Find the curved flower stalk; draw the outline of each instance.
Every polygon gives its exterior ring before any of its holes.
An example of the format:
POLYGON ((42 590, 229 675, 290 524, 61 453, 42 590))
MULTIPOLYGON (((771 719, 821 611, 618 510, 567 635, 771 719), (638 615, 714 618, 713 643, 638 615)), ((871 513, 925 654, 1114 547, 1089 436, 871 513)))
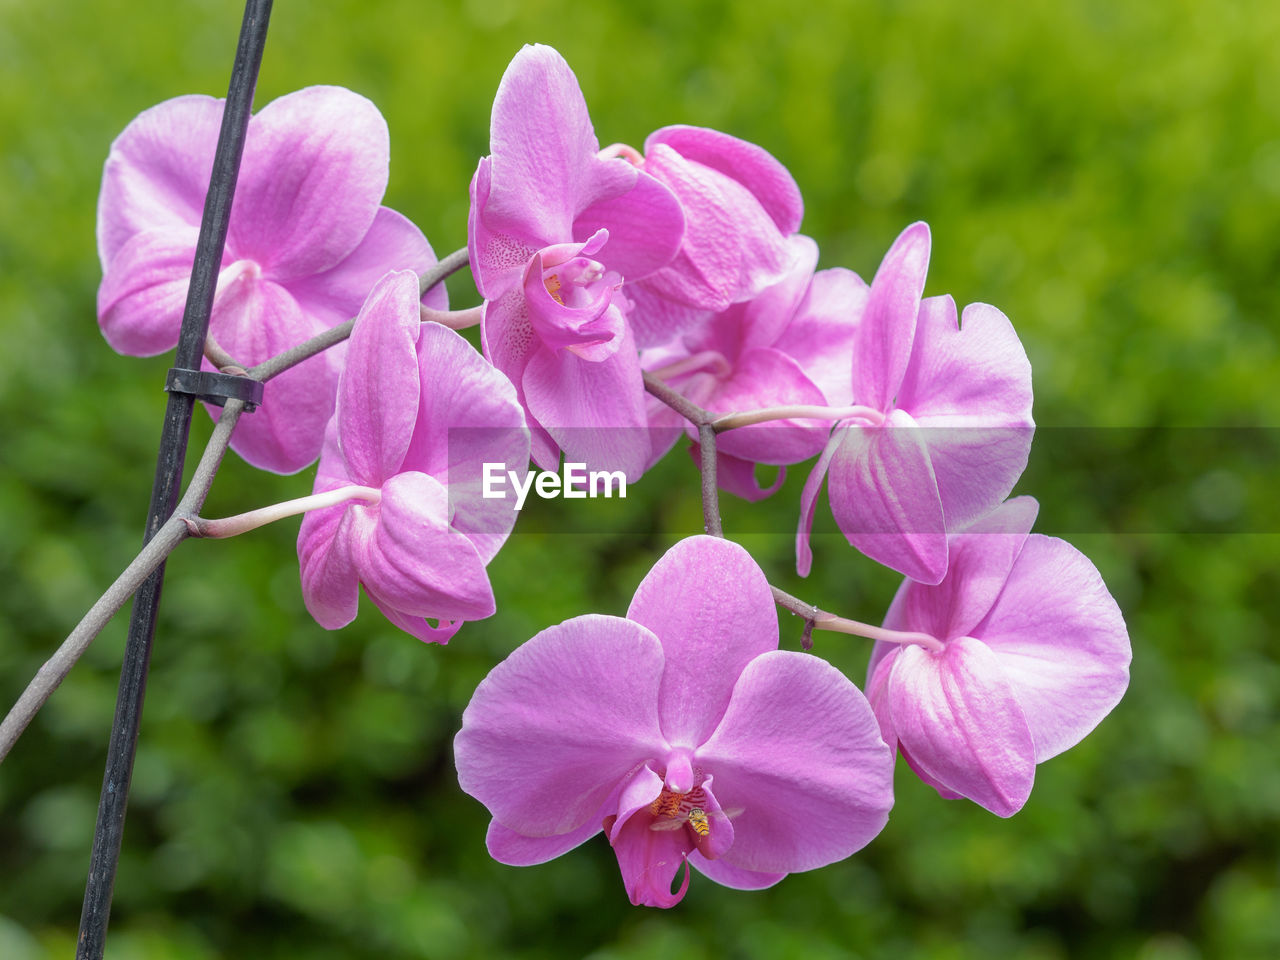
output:
MULTIPOLYGON (((793 265, 784 278, 747 301, 733 304, 663 347, 642 351, 642 365, 690 400, 707 410, 722 414, 786 405, 849 406, 849 376, 855 327, 865 303, 868 287, 854 272, 838 268, 814 272, 818 258, 817 244, 809 238, 798 234, 788 241, 793 265)), ((794 464, 820 453, 829 434, 829 424, 818 421, 780 420, 733 429, 719 436, 717 476, 719 486, 752 501, 764 498, 781 486, 784 472, 769 489, 761 489, 754 476, 754 464, 794 464)), ((648 412, 656 437, 671 438, 665 445, 655 441, 654 462, 675 442, 680 426, 696 441, 696 430, 666 405, 651 399, 648 412)))
POLYGON ((356 484, 380 490, 380 502, 343 504, 307 513, 297 543, 306 607, 323 627, 335 630, 355 619, 360 584, 390 621, 422 640, 445 643, 463 622, 492 615, 495 604, 485 568, 509 534, 515 515, 510 502, 482 497, 483 463, 499 463, 512 470, 522 469, 529 459, 529 436, 511 384, 456 333, 435 323, 420 323, 417 278, 411 271, 391 272, 374 286, 357 318, 315 481, 316 494, 356 484))
POLYGON ((922 221, 907 228, 890 248, 874 278, 854 338, 851 398, 866 411, 838 424, 804 488, 797 539, 797 569, 806 576, 812 561, 809 540, 819 489, 829 474, 829 497, 835 520, 851 544, 868 556, 922 583, 939 584, 947 570, 947 534, 961 530, 1001 504, 1026 466, 1033 431, 1030 363, 1007 317, 987 304, 969 304, 960 322, 951 296, 922 298, 930 244, 929 228, 922 221))
POLYGON ((624 156, 671 189, 682 205, 687 227, 675 261, 629 287, 628 294, 636 305, 631 319, 639 346, 657 346, 711 314, 723 312, 732 304, 754 299, 769 287, 784 281, 804 251, 788 241, 800 227, 804 205, 797 185, 785 167, 762 147, 715 130, 678 124, 659 129, 646 138, 643 157, 629 147, 608 147, 604 153, 624 156))
MULTIPOLYGON (((380 205, 389 174, 389 134, 384 120, 372 102, 344 88, 317 85, 274 100, 251 118, 209 328, 211 337, 243 365, 254 365, 356 314, 373 283, 389 269, 426 270, 436 259, 422 232, 401 215, 380 205)), ((109 344, 121 353, 148 357, 176 346, 222 111, 222 100, 194 95, 171 99, 138 115, 114 142, 105 166, 98 206, 97 240, 104 276, 98 295, 99 323, 109 344)), ((340 345, 302 363, 265 385, 263 406, 240 423, 230 445, 252 465, 284 474, 298 471, 318 457, 333 403, 344 347, 340 345)), ((447 308, 442 284, 425 299, 432 307, 447 308)))
POLYGON ((950 565, 945 579, 932 586, 905 579, 885 617, 885 628, 927 634, 941 642, 937 652, 916 644, 876 643, 869 666, 867 691, 887 742, 899 750, 913 770, 946 798, 966 797, 1005 818, 1022 808, 1033 785, 1035 766, 1076 744, 1112 710, 1127 689, 1131 648, 1123 616, 1092 563, 1063 540, 1029 533, 1038 508, 1034 499, 1019 496, 960 534, 950 537, 950 565))
POLYGON ((642 379, 634 338, 625 316, 630 304, 618 291, 623 282, 643 278, 669 263, 680 248, 685 218, 673 192, 623 159, 602 157, 577 80, 561 56, 549 46, 523 47, 503 75, 493 106, 490 156, 482 158, 472 181, 468 244, 473 275, 485 302, 482 332, 485 356, 513 381, 533 432, 534 458, 544 468, 553 469, 563 448, 567 456, 591 465, 639 476, 649 454, 642 379))
POLYGON ((754 889, 770 886, 790 872, 812 869, 852 855, 884 828, 892 801, 892 758, 863 694, 831 665, 805 654, 778 650, 778 628, 772 594, 761 570, 742 547, 718 538, 697 535, 673 546, 641 582, 626 617, 582 615, 540 632, 495 668, 476 690, 454 744, 460 784, 494 815, 486 840, 491 854, 504 864, 531 865, 559 856, 603 830, 613 846, 631 903, 670 908, 683 897, 689 881, 688 864, 727 887, 754 889), (670 888, 683 863, 686 873, 676 893, 670 888))

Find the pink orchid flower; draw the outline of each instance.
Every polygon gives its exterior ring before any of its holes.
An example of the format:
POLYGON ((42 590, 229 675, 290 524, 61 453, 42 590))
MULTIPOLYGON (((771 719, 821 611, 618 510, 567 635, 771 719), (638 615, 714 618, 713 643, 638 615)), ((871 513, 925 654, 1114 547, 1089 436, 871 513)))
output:
MULTIPOLYGON (((867 285, 851 271, 837 268, 814 272, 818 257, 817 245, 809 238, 798 234, 789 241, 793 266, 788 274, 750 300, 734 304, 663 347, 642 351, 643 366, 703 409, 724 414, 785 405, 849 406, 849 375, 855 326, 867 297, 867 285)), ((819 454, 827 438, 830 425, 813 419, 772 421, 729 430, 717 438, 718 485, 747 500, 759 500, 775 491, 786 477, 782 471, 770 489, 761 488, 754 475, 755 464, 793 464, 819 454)), ((654 462, 668 449, 655 439, 665 435, 673 443, 681 427, 695 440, 696 430, 667 406, 652 398, 649 403, 650 424, 655 428, 654 462)))
POLYGON ((898 236, 873 279, 854 339, 851 398, 864 410, 838 424, 804 488, 797 540, 797 569, 806 576, 812 561, 809 539, 819 489, 828 473, 831 510, 849 542, 869 557, 923 583, 938 584, 947 571, 947 534, 964 528, 1002 503, 1026 466, 1033 430, 1030 362, 1008 319, 998 309, 982 303, 966 306, 960 323, 950 295, 922 299, 931 241, 927 224, 915 223, 898 236))
MULTIPOLYGON (((354 315, 374 282, 391 268, 424 270, 436 260, 423 234, 404 217, 380 204, 388 180, 389 136, 385 122, 372 102, 344 88, 317 86, 275 100, 251 118, 209 328, 211 336, 244 366, 256 364, 354 315)), ((114 142, 105 166, 98 208, 97 240, 104 276, 98 295, 98 319, 107 342, 121 353, 148 357, 176 346, 222 111, 222 101, 207 96, 182 96, 140 113, 114 142)), ((252 465, 284 474, 300 470, 318 456, 333 403, 344 348, 338 346, 304 362, 265 384, 263 405, 238 425, 230 445, 252 465)), ((447 307, 443 284, 426 301, 438 308, 447 307)))
POLYGON ((622 158, 602 158, 578 82, 562 57, 549 46, 525 46, 507 67, 493 105, 490 156, 482 158, 471 184, 469 247, 473 276, 485 302, 482 332, 485 355, 514 382, 533 432, 534 458, 543 468, 554 469, 561 449, 572 459, 638 476, 648 456, 643 384, 634 338, 625 316, 630 304, 618 291, 623 282, 641 279, 670 262, 679 249, 685 223, 679 202, 669 189, 622 158))
POLYGON ((496 607, 485 569, 515 523, 510 502, 482 497, 483 463, 499 463, 509 470, 521 470, 529 460, 529 437, 511 384, 454 331, 420 320, 417 279, 412 271, 397 271, 377 282, 359 313, 338 387, 336 410, 327 429, 315 485, 316 494, 354 485, 381 491, 373 502, 353 502, 311 511, 302 522, 298 544, 303 594, 308 609, 323 627, 337 629, 355 618, 360 584, 391 622, 424 641, 446 642, 464 621, 490 616, 496 607), (437 627, 425 618, 439 618, 437 627))
POLYGON ((868 843, 885 825, 892 800, 892 759, 862 693, 830 664, 806 654, 778 650, 777 616, 765 576, 743 547, 721 539, 698 535, 674 545, 641 582, 626 617, 582 615, 540 632, 495 668, 476 690, 454 744, 461 788, 482 802, 494 817, 486 839, 490 853, 504 864, 531 865, 560 856, 604 829, 613 847, 632 904, 671 907, 687 892, 690 865, 721 884, 740 889, 767 888, 790 872, 812 869, 847 857, 868 843), (670 889, 682 863, 686 873, 676 893, 670 889))
POLYGON ((946 798, 966 797, 1004 818, 1023 807, 1033 784, 1035 766, 1078 743, 1113 709, 1127 689, 1131 647, 1122 614, 1092 563, 1063 540, 1029 533, 1039 507, 1032 498, 1019 496, 949 541, 951 560, 945 579, 931 586, 905 579, 887 614, 884 627, 933 637, 937 647, 877 642, 869 664, 867 690, 887 742, 901 751, 911 768, 946 798))
POLYGON ((635 305, 631 321, 641 347, 660 344, 682 329, 689 329, 708 313, 723 313, 732 304, 751 300, 786 277, 803 251, 787 241, 799 230, 804 206, 798 187, 785 166, 760 146, 712 129, 680 125, 661 128, 646 138, 643 155, 621 144, 606 149, 605 154, 626 156, 673 191, 684 209, 687 230, 675 261, 627 289, 635 305))

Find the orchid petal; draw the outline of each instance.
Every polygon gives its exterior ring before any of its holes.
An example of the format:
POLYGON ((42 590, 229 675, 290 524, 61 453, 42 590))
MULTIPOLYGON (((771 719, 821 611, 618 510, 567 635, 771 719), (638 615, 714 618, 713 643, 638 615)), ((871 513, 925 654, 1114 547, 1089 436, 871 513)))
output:
MULTIPOLYGON (((717 412, 727 413, 794 404, 824 406, 826 402, 822 392, 805 375, 797 363, 785 354, 770 348, 751 348, 740 356, 731 375, 708 401, 708 405, 717 412)), ((729 455, 760 463, 777 464, 797 463, 816 455, 822 450, 830 429, 829 423, 810 419, 787 419, 756 424, 727 431, 718 437, 718 449, 729 455)))
POLYGON ((995 604, 975 632, 994 653, 1002 671, 1014 685, 1035 742, 1035 762, 1041 762, 1075 745, 1115 707, 1128 687, 1131 648, 1123 616, 1091 561, 1072 546, 1061 539, 1032 534, 1026 540, 995 604))
POLYGON ((356 617, 359 597, 358 574, 348 548, 351 522, 347 515, 349 505, 342 504, 306 513, 302 520, 297 547, 303 596, 306 607, 317 622, 326 629, 338 629, 352 622, 356 617))
POLYGON ((883 427, 848 427, 830 466, 829 499, 837 524, 853 546, 869 557, 923 583, 939 583, 947 570, 947 547, 943 512, 937 485, 922 435, 905 412, 894 410, 883 427))
POLYGON ((499 823, 529 837, 558 835, 577 830, 590 820, 620 781, 647 759, 667 752, 658 724, 657 702, 664 661, 662 646, 650 631, 636 623, 616 617, 587 614, 546 629, 517 649, 481 682, 463 715, 463 726, 454 743, 460 786, 486 806, 499 823))
MULTIPOLYGON (((762 487, 756 477, 754 462, 725 454, 717 450, 717 485, 721 489, 750 502, 757 502, 770 496, 783 486, 786 475, 786 467, 780 467, 774 482, 767 487, 762 487)), ((700 456, 698 447, 694 444, 689 450, 697 463, 700 456)))
POLYGON ((925 299, 921 304, 912 358, 898 393, 897 407, 907 411, 925 431, 949 530, 960 529, 985 514, 1008 495, 1027 464, 1033 434, 1031 372, 1027 357, 1008 319, 999 310, 981 303, 965 307, 962 329, 957 324, 954 302, 946 296, 925 299))
POLYGON ((127 241, 140 232, 153 229, 199 228, 212 166, 215 147, 221 124, 224 101, 203 95, 187 95, 168 100, 139 114, 113 142, 105 165, 97 212, 97 243, 104 272, 127 241))
POLYGON ((138 232, 120 247, 107 267, 98 292, 97 310, 102 332, 108 343, 119 353, 136 356, 151 356, 173 349, 177 343, 190 280, 197 236, 196 227, 179 226, 138 232))
POLYGON ((372 597, 405 615, 470 620, 491 616, 496 607, 483 560, 468 537, 448 528, 448 492, 436 478, 419 472, 400 473, 384 483, 373 536, 353 545, 361 580, 372 597))
POLYGON ((1035 763, 1033 739, 1015 693, 994 652, 981 641, 966 637, 949 641, 941 654, 930 653, 913 644, 900 651, 893 665, 887 694, 894 727, 905 753, 940 783, 1002 817, 1009 817, 1024 805, 1033 784, 1035 763))
POLYGON ((667 343, 674 338, 709 321, 713 314, 709 311, 673 302, 647 289, 644 285, 627 283, 623 289, 624 294, 633 303, 627 319, 639 348, 657 347, 667 343))
MULTIPOLYGON (((326 425, 333 412, 339 374, 335 359, 326 351, 293 366, 264 384, 262 403, 252 415, 242 418, 232 436, 230 447, 254 467, 284 474, 296 472, 314 461, 320 453, 326 425)), ((210 322, 210 333, 230 355, 245 366, 259 363, 322 331, 317 320, 306 315, 284 286, 243 273, 224 288, 220 285, 210 322)), ((206 358, 203 369, 214 369, 206 358)))
POLYGON ((870 406, 887 413, 897 393, 908 366, 929 259, 930 235, 927 223, 917 222, 904 230, 885 256, 871 284, 861 321, 855 329, 853 367, 853 402, 870 406))
POLYGON ((946 577, 936 587, 906 582, 901 600, 896 598, 883 624, 890 629, 924 632, 943 641, 963 636, 974 636, 976 627, 988 613, 1004 588, 1036 517, 1038 505, 1032 497, 1018 497, 1006 502, 982 520, 948 539, 949 563, 946 577))
POLYGON ((662 643, 666 660, 659 705, 663 731, 670 743, 693 746, 703 742, 720 721, 740 672, 756 655, 778 648, 777 617, 770 587, 763 573, 747 551, 736 543, 711 536, 696 536, 682 540, 669 549, 639 585, 626 616, 653 631, 662 643))
POLYGON ((416 345, 422 325, 419 314, 417 277, 409 270, 390 272, 375 284, 360 310, 350 338, 346 365, 339 382, 336 411, 341 448, 352 481, 375 487, 399 471, 408 448, 418 414, 419 380, 416 345))
POLYGON ((536 241, 539 246, 575 238, 573 227, 574 215, 599 201, 622 195, 632 188, 640 173, 624 159, 602 160, 597 155, 599 147, 577 79, 560 54, 547 45, 524 46, 507 67, 494 99, 490 136, 489 181, 480 216, 491 228, 536 241))
POLYGON ((227 243, 237 257, 255 260, 274 279, 281 281, 312 275, 335 266, 355 250, 371 227, 387 185, 390 153, 388 128, 373 102, 343 87, 313 86, 274 100, 253 117, 236 189, 227 243))
POLYGON ((768 888, 776 884, 786 877, 787 873, 769 873, 747 870, 732 864, 723 859, 708 860, 695 850, 688 856, 688 862, 701 873, 719 884, 733 889, 746 890, 755 890, 768 888))
POLYGON ((649 153, 659 144, 666 144, 687 160, 706 166, 743 185, 755 200, 767 212, 781 234, 789 235, 798 231, 803 215, 803 202, 798 186, 784 165, 760 146, 713 129, 681 125, 674 125, 658 129, 645 140, 645 153, 649 153))
MULTIPOLYGON (((743 349, 754 347, 777 347, 779 338, 796 316, 797 309, 806 297, 808 289, 814 277, 819 254, 816 242, 809 237, 797 234, 786 239, 792 265, 778 281, 765 288, 745 303, 741 335, 743 349)), ((848 381, 848 362, 841 369, 841 376, 848 381)))
MULTIPOLYGON (((599 258, 629 281, 641 280, 669 264, 679 251, 685 232, 685 215, 677 198, 664 184, 645 173, 638 173, 634 185, 621 195, 607 197, 586 207, 573 221, 574 240, 584 240, 602 228, 608 230, 609 239, 599 258)), ((607 161, 626 164, 625 160, 607 161)))
POLYGON ((684 831, 655 831, 648 828, 648 819, 641 808, 624 820, 621 814, 612 841, 613 847, 630 901, 633 905, 669 908, 679 903, 687 892, 690 876, 687 861, 692 846, 684 831), (671 885, 682 864, 685 868, 684 879, 676 892, 671 892, 671 885))
POLYGON ((524 397, 529 412, 565 453, 566 458, 595 469, 623 471, 630 481, 640 476, 648 459, 649 449, 643 382, 637 354, 629 331, 624 326, 616 353, 595 363, 566 350, 540 349, 531 356, 522 379, 524 397))
POLYGON ((865 310, 870 288, 854 272, 840 268, 832 268, 814 273, 804 297, 795 309, 790 322, 777 338, 773 347, 790 355, 824 394, 825 402, 833 406, 848 406, 854 403, 850 372, 856 328, 865 310))
POLYGON ((416 365, 420 372, 421 393, 417 400, 417 420, 402 468, 429 473, 448 485, 450 526, 471 538, 487 564, 508 536, 516 519, 511 501, 484 497, 485 463, 502 464, 502 470, 523 472, 529 460, 530 439, 512 382, 476 353, 473 347, 456 332, 436 324, 424 324, 418 339, 416 365))
POLYGON ((370 599, 387 620, 395 626, 424 642, 446 645, 458 631, 465 621, 437 618, 437 624, 433 626, 426 617, 404 614, 382 602, 375 596, 370 593, 370 599))
POLYGON ((603 819, 617 810, 619 792, 623 784, 619 784, 596 812, 579 827, 564 834, 542 837, 527 837, 503 826, 496 820, 491 821, 486 834, 486 845, 489 853, 496 861, 513 866, 528 866, 547 862, 575 848, 602 831, 603 819))
POLYGON ((820 659, 793 651, 775 651, 757 656, 741 673, 719 727, 695 754, 695 760, 715 772, 719 802, 726 808, 743 808, 735 823, 735 842, 723 859, 743 869, 766 873, 805 871, 845 858, 864 846, 885 826, 892 803, 892 755, 882 739, 876 718, 864 697, 842 673, 820 659))
MULTIPOLYGON (((431 247, 421 230, 404 216, 387 207, 380 207, 367 234, 351 254, 327 271, 289 281, 288 288, 304 309, 327 326, 334 326, 355 316, 374 284, 390 270, 409 269, 420 275, 437 262, 431 247)), ((448 299, 445 283, 438 283, 422 299, 423 303, 437 310, 448 310, 448 299)))
POLYGON ((709 167, 686 160, 667 144, 658 143, 648 150, 643 168, 678 196, 687 218, 683 241, 672 265, 652 274, 647 281, 649 288, 663 297, 700 308, 722 312, 730 303, 751 298, 783 278, 794 262, 795 253, 777 227, 744 185, 709 167))
POLYGON ((801 508, 796 540, 797 573, 803 577, 807 577, 811 571, 813 556, 810 541, 817 500, 824 480, 827 476, 832 458, 843 444, 843 429, 837 429, 831 435, 819 458, 807 477, 801 498, 801 508))

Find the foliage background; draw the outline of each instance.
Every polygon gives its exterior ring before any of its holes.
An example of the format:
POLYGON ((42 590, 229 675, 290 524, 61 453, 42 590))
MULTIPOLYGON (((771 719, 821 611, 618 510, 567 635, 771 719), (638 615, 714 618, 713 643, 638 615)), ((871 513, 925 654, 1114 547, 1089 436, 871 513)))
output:
MULTIPOLYGON (((482 849, 486 813, 456 788, 449 743, 474 684, 508 651, 546 625, 589 610, 621 614, 637 582, 665 547, 700 528, 693 468, 676 452, 621 505, 538 509, 491 567, 501 612, 442 649, 424 647, 367 613, 339 634, 319 630, 301 607, 291 522, 233 542, 185 544, 170 562, 107 955, 112 958, 315 957, 991 957, 1259 958, 1280 956, 1280 655, 1275 432, 1218 428, 1280 425, 1277 287, 1280 261, 1280 7, 1259 1, 1023 4, 818 2, 586 4, 343 2, 276 7, 257 103, 311 83, 342 83, 374 99, 392 127, 390 205, 415 218, 442 254, 465 243, 466 183, 487 142, 488 106, 504 65, 524 41, 554 43, 577 71, 602 140, 634 143, 667 122, 714 126, 764 145, 794 171, 825 266, 846 265, 869 277, 894 235, 915 218, 931 221, 935 250, 928 292, 996 303, 1012 317, 1034 363, 1039 437, 1023 490, 1041 498, 1046 529, 1063 531, 1097 563, 1126 613, 1136 654, 1129 695, 1083 745, 1042 766, 1029 805, 1005 822, 964 801, 944 802, 899 765, 896 806, 887 830, 857 857, 756 894, 727 891, 697 876, 685 904, 667 913, 629 908, 609 849, 600 839, 546 866, 516 870, 492 863, 482 849)), ((95 330, 94 207, 109 142, 140 109, 184 92, 224 95, 240 13, 236 2, 61 3, 0 5, 0 703, 4 708, 134 551, 147 501, 168 361, 116 358, 95 330)), ((0 958, 19 960, 72 955, 124 631, 123 615, 106 631, 0 769, 0 958)), ((832 609, 878 620, 897 581, 833 537, 821 542, 814 578, 796 583, 790 557, 801 469, 769 505, 726 504, 726 519, 779 584, 832 609)), ((219 516, 309 491, 310 478, 261 475, 229 457, 208 510, 219 516)), ((818 648, 861 682, 868 648, 857 639, 820 637, 818 648)), ((456 306, 476 301, 465 274, 452 288, 456 306)), ((784 621, 784 646, 798 646, 798 628, 784 621)))

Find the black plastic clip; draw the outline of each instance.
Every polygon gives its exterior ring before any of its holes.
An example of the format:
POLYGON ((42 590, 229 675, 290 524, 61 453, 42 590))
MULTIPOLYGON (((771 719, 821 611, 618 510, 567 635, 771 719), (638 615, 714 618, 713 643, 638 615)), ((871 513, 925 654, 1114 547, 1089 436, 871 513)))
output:
POLYGON ((242 400, 246 405, 246 412, 251 412, 262 400, 264 382, 245 376, 175 367, 169 369, 164 389, 170 392, 179 392, 192 395, 201 400, 221 406, 229 399, 242 400))

